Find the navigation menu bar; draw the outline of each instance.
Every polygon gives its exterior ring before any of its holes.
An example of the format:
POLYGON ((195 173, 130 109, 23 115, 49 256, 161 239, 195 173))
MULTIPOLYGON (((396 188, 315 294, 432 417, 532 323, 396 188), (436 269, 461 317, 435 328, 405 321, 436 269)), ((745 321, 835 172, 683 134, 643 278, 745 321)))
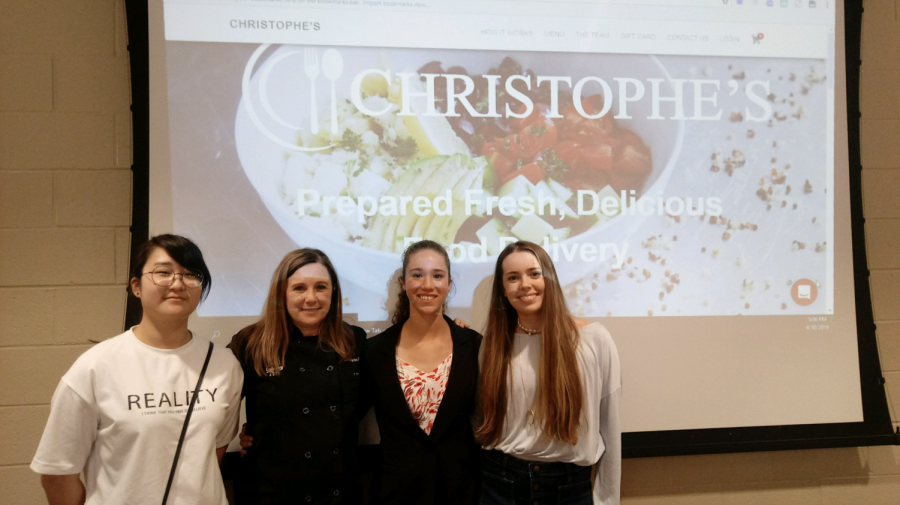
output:
POLYGON ((543 18, 531 16, 437 13, 329 11, 291 7, 267 7, 263 9, 247 5, 190 4, 167 2, 165 6, 166 40, 184 41, 297 44, 341 46, 509 50, 529 51, 693 55, 794 58, 827 58, 830 28, 825 25, 806 25, 646 20, 625 19, 543 18))

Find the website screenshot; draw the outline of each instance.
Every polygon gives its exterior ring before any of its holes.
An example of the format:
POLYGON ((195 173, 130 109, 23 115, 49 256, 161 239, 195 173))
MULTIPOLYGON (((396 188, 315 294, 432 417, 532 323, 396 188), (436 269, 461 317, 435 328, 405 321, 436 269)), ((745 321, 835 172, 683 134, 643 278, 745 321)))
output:
POLYGON ((372 335, 386 328, 395 300, 402 252, 413 242, 428 238, 445 246, 451 258, 453 290, 447 313, 482 329, 497 255, 509 243, 523 239, 542 245, 550 254, 573 315, 602 322, 616 339, 629 392, 624 417, 627 431, 859 421, 861 416, 850 236, 843 85, 842 30, 836 31, 835 3, 816 0, 459 1, 323 0, 167 1, 156 10, 161 34, 152 51, 161 63, 151 82, 151 232, 173 231, 196 239, 208 260, 216 282, 193 327, 225 338, 259 317, 274 269, 285 253, 300 246, 326 251, 339 273, 345 314, 372 335))
MULTIPOLYGON (((165 2, 166 35, 173 86, 198 73, 197 63, 245 48, 242 71, 226 77, 242 86, 233 135, 243 172, 284 232, 299 243, 325 244, 348 273, 347 282, 382 288, 384 274, 396 268, 399 253, 414 239, 434 239, 448 246, 461 274, 454 303, 468 306, 476 284, 494 268, 491 259, 510 241, 521 239, 543 244, 557 263, 580 316, 833 313, 833 75, 834 9, 832 2, 694 1, 654 2, 418 2, 313 0, 307 1, 165 2), (751 290, 769 291, 771 297, 747 296, 751 290)), ((193 198, 179 206, 175 222, 192 222, 210 208, 193 198)), ((172 120, 172 136, 190 135, 206 126, 172 120)), ((360 300, 361 318, 376 320, 384 309, 360 300)), ((213 299, 200 310, 211 315, 234 310, 213 299)), ((259 295, 238 293, 250 314, 259 308, 259 295)))

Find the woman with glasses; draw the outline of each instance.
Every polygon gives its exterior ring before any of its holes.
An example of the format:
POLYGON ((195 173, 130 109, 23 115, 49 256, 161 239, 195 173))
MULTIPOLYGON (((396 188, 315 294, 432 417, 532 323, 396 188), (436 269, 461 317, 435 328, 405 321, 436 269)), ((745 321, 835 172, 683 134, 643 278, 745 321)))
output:
POLYGON ((480 450, 474 439, 470 417, 474 411, 478 372, 478 351, 482 336, 459 326, 444 314, 445 305, 451 286, 450 262, 446 250, 434 241, 425 240, 413 244, 405 251, 399 282, 401 289, 391 327, 368 340, 368 360, 375 388, 374 406, 381 437, 383 456, 382 468, 375 478, 372 494, 374 503, 405 505, 471 504, 475 502, 480 478, 480 450))
POLYGON ((80 503, 91 505, 119 503, 160 503, 165 495, 172 505, 227 505, 218 463, 238 429, 242 370, 230 352, 190 333, 187 320, 210 290, 211 278, 200 251, 192 241, 176 235, 159 235, 139 247, 131 274, 130 290, 140 301, 143 312, 140 323, 122 334, 99 343, 81 355, 62 378, 52 398, 50 416, 31 468, 42 475, 41 481, 50 505, 80 503), (183 441, 179 442, 191 402, 193 406, 183 441), (179 448, 178 465, 172 466, 179 448))
POLYGON ((476 429, 477 436, 483 447, 483 486, 480 504, 539 504, 606 505, 619 503, 621 464, 619 413, 621 382, 617 349, 604 326, 575 318, 570 314, 551 259, 541 247, 529 242, 516 242, 506 247, 499 256, 495 268, 490 306, 482 353, 479 405, 481 420, 476 429))
POLYGON ((236 334, 229 345, 242 365, 244 372, 243 393, 246 399, 247 426, 241 444, 247 449, 234 484, 237 505, 300 503, 331 504, 360 504, 362 500, 357 464, 357 446, 360 420, 371 405, 362 373, 365 359, 366 331, 343 322, 341 289, 335 270, 327 256, 317 249, 299 249, 287 254, 274 272, 260 320, 236 334))

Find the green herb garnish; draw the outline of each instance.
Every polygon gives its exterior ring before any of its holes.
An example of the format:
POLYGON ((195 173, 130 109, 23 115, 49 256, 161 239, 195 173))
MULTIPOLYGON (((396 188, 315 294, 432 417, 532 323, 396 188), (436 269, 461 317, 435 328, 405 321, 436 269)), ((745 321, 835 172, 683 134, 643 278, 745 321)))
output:
POLYGON ((542 125, 534 125, 530 127, 529 132, 535 137, 539 137, 543 135, 543 134, 547 132, 547 127, 542 125))
POLYGON ((362 146, 362 142, 361 135, 354 132, 348 128, 343 131, 342 139, 337 143, 338 147, 347 151, 359 151, 362 146))
POLYGON ((400 137, 391 142, 382 142, 381 145, 389 154, 399 161, 410 158, 416 154, 417 150, 417 142, 411 137, 400 137))
POLYGON ((484 113, 487 111, 490 104, 489 100, 489 96, 485 96, 479 101, 475 105, 475 109, 480 113, 484 113))
POLYGON ((550 147, 543 152, 539 161, 537 162, 541 169, 541 170, 545 177, 551 178, 557 181, 562 181, 570 168, 563 159, 557 156, 553 147, 550 147))

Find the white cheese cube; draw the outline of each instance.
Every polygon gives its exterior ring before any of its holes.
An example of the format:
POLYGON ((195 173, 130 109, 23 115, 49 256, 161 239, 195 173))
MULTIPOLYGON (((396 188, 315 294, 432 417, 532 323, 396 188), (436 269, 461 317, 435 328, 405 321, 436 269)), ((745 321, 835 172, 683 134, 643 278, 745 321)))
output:
POLYGON ((549 186, 560 199, 566 202, 573 196, 573 192, 564 186, 553 179, 549 179, 549 186))
POLYGON ((610 217, 616 215, 621 212, 621 202, 619 196, 611 186, 607 185, 597 193, 597 201, 599 202, 598 213, 599 217, 605 215, 610 217), (617 205, 611 209, 613 211, 609 213, 603 213, 603 200, 609 197, 614 198, 617 203, 617 205))
POLYGON ((311 188, 317 190, 321 196, 339 196, 348 185, 347 176, 343 166, 334 163, 324 162, 317 169, 312 179, 311 188))
POLYGON ((570 227, 563 227, 565 228, 553 229, 549 234, 551 242, 555 242, 564 240, 569 237, 570 231, 570 227))
POLYGON ((502 186, 498 192, 497 195, 501 197, 507 196, 511 196, 517 200, 521 197, 530 195, 535 187, 524 175, 519 175, 502 186))
POLYGON ((519 219, 517 223, 513 226, 511 230, 514 235, 523 240, 541 244, 543 240, 553 229, 551 225, 536 215, 525 215, 519 219))
POLYGON ((357 198, 361 196, 369 196, 378 198, 384 194, 391 187, 391 183, 379 175, 369 169, 365 169, 357 176, 350 179, 350 195, 357 198))
POLYGON ((500 238, 503 236, 507 236, 508 232, 505 227, 498 219, 494 218, 481 227, 476 233, 477 238, 484 240, 487 246, 489 256, 490 255, 499 254, 502 249, 500 246, 500 238))

